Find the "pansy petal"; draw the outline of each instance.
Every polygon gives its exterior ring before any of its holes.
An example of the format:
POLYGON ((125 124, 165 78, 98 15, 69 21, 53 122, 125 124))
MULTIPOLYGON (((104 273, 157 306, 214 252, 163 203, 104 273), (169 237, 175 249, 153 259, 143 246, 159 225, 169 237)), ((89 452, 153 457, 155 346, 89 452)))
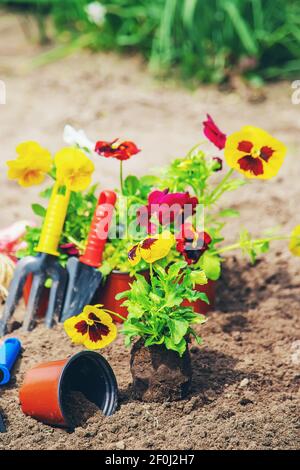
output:
POLYGON ((238 160, 238 163, 240 167, 240 169, 244 170, 245 172, 249 172, 256 176, 264 174, 264 170, 262 161, 258 158, 254 158, 250 155, 246 155, 238 160))
POLYGON ((140 248, 138 244, 135 245, 129 249, 128 254, 128 259, 129 263, 133 266, 137 265, 140 261, 141 259, 140 248))
POLYGON ((18 155, 15 160, 11 160, 6 162, 9 169, 8 172, 8 179, 17 180, 20 185, 24 187, 28 187, 42 183, 47 173, 51 170, 52 164, 52 158, 50 153, 36 142, 32 141, 24 142, 18 145, 16 149, 18 155))
POLYGON ((166 231, 161 234, 151 237, 147 237, 140 245, 140 250, 141 256, 146 262, 150 263, 154 263, 154 262, 167 256, 171 249, 174 244, 174 236, 169 232, 166 231))
POLYGON ((79 344, 83 344, 84 338, 85 340, 85 336, 83 333, 84 329, 82 323, 80 322, 84 322, 86 325, 85 318, 81 313, 80 315, 71 317, 64 322, 64 328, 67 334, 71 339, 73 343, 79 344))

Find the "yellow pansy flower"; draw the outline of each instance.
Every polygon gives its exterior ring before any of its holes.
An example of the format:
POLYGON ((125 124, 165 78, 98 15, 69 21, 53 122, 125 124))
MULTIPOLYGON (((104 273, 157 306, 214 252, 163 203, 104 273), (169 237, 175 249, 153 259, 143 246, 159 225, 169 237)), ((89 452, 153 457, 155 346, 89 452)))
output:
POLYGON ((8 178, 12 180, 17 180, 22 187, 27 187, 42 183, 47 173, 51 170, 52 164, 52 158, 50 152, 41 146, 37 142, 31 141, 21 143, 17 146, 16 151, 18 155, 16 159, 7 161, 8 168, 8 178))
POLYGON ((91 160, 79 149, 67 147, 62 149, 55 154, 56 176, 58 181, 72 191, 83 191, 91 184, 91 178, 95 168, 91 160))
POLYGON ((77 316, 74 316, 68 319, 64 323, 64 328, 67 334, 72 340, 73 343, 79 344, 83 344, 87 349, 94 350, 103 348, 112 342, 117 337, 117 327, 113 322, 112 318, 103 307, 101 304, 92 306, 90 305, 85 306, 82 313, 77 316))
POLYGON ((148 263, 152 263, 167 256, 171 249, 174 244, 174 237, 172 233, 167 231, 162 232, 164 233, 146 237, 143 241, 142 241, 131 248, 128 253, 128 259, 131 265, 135 266, 142 259, 148 263))
POLYGON ((291 237, 289 245, 289 249, 293 255, 298 256, 300 256, 300 224, 293 229, 293 230, 291 234, 291 237))
POLYGON ((224 152, 227 164, 248 178, 268 179, 274 177, 278 172, 284 160, 286 152, 286 146, 262 129, 251 126, 244 126, 241 130, 230 135, 227 138, 224 152))

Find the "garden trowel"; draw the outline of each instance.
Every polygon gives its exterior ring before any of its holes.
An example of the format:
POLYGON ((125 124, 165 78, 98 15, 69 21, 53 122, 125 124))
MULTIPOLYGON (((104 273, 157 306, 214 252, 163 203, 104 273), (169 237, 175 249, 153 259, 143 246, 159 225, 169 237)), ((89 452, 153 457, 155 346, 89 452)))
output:
POLYGON ((68 283, 61 321, 64 321, 70 317, 81 313, 85 305, 90 304, 102 280, 102 275, 98 268, 101 264, 103 252, 106 242, 116 200, 116 195, 113 191, 107 190, 103 190, 100 194, 91 225, 84 254, 79 258, 73 257, 69 258, 67 263, 68 279, 68 283))
POLYGON ((48 306, 45 318, 45 322, 46 326, 51 327, 55 316, 59 320, 63 304, 68 275, 66 270, 58 263, 59 252, 57 250, 66 215, 70 197, 70 192, 67 188, 62 194, 60 186, 57 182, 53 188, 41 233, 40 239, 36 250, 39 254, 36 256, 26 256, 17 263, 13 278, 9 288, 9 292, 4 309, 3 315, 0 321, 0 337, 4 335, 7 331, 8 322, 12 316, 19 301, 23 294, 23 288, 28 275, 33 273, 33 278, 32 285, 23 324, 23 328, 28 332, 33 327, 35 317, 37 313, 44 285, 47 279, 51 278, 52 282, 50 293, 48 306))

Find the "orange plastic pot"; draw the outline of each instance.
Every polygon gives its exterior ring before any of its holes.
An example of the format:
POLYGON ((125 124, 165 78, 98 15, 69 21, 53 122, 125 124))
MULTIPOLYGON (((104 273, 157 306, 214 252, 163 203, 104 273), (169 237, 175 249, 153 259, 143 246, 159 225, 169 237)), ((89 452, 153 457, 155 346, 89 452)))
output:
POLYGON ((71 391, 79 391, 84 394, 86 398, 97 405, 102 411, 104 415, 109 416, 115 412, 118 400, 118 389, 116 379, 113 371, 107 361, 98 353, 91 351, 84 351, 76 354, 67 359, 59 360, 40 364, 34 367, 27 372, 22 386, 19 392, 19 397, 22 410, 25 414, 45 423, 57 426, 72 428, 73 426, 65 411, 65 396, 71 391))
MULTIPOLYGON (((120 305, 124 302, 124 299, 120 300, 116 300, 116 295, 120 293, 129 289, 131 284, 134 280, 127 272, 113 271, 107 278, 104 286, 99 290, 99 294, 97 296, 97 302, 98 302, 104 305, 104 307, 120 315, 125 318, 127 318, 128 314, 127 308, 120 305)), ((140 273, 149 281, 149 271, 145 271, 140 273)), ((121 319, 117 317, 112 315, 115 322, 122 323, 121 319)))
MULTIPOLYGON (((39 306, 37 313, 37 316, 41 318, 45 317, 48 305, 50 289, 44 287, 42 293, 39 306)), ((23 288, 23 296, 26 306, 28 303, 29 297, 31 289, 33 277, 32 273, 27 276, 27 278, 23 288)))
POLYGON ((201 300, 200 299, 194 302, 189 302, 185 299, 182 304, 184 306, 191 306, 193 307, 195 312, 201 314, 206 314, 214 309, 216 292, 216 281, 208 280, 208 283, 204 285, 196 285, 194 289, 198 291, 206 294, 208 298, 209 302, 209 304, 201 300))

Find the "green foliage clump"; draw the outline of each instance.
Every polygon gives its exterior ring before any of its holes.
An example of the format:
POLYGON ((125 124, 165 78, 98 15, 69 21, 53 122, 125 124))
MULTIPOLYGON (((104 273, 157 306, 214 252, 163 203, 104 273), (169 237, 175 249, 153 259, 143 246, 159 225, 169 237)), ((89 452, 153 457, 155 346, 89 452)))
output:
POLYGON ((167 349, 177 351, 181 356, 186 351, 188 337, 192 335, 200 345, 202 341, 192 326, 206 322, 205 316, 194 313, 193 308, 189 306, 185 307, 181 305, 184 300, 193 302, 199 299, 209 304, 206 293, 197 292, 194 288, 196 283, 206 283, 207 281, 203 272, 189 269, 186 262, 180 260, 166 269, 157 263, 153 265, 154 275, 151 275, 149 284, 143 276, 137 274, 136 279, 129 290, 117 295, 117 299, 126 299, 122 305, 127 307, 129 313, 128 317, 124 323, 123 332, 126 337, 126 342, 128 346, 136 339, 141 337, 146 347, 157 344, 164 344, 167 349))
POLYGON ((182 77, 204 82, 220 83, 232 73, 244 74, 256 84, 265 79, 285 78, 298 74, 300 67, 300 5, 298 0, 106 0, 98 2, 103 7, 103 20, 99 22, 91 20, 87 13, 86 8, 93 0, 15 0, 14 2, 2 0, 2 4, 17 6, 31 10, 37 14, 42 35, 46 35, 42 23, 43 15, 50 14, 62 38, 67 39, 69 52, 78 47, 89 47, 95 50, 104 49, 114 49, 126 52, 132 50, 141 52, 149 61, 152 68, 156 71, 169 71, 175 67, 180 73, 182 77))

